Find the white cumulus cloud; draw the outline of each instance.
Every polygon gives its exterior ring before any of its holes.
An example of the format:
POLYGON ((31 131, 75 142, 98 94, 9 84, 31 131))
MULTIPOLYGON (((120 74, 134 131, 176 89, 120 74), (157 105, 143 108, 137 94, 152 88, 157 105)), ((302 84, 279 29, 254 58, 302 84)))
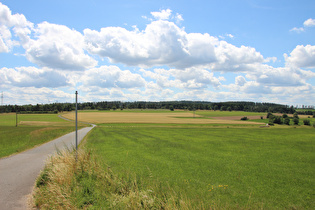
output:
POLYGON ((315 46, 313 45, 305 45, 307 46, 301 45, 297 45, 295 49, 291 52, 289 56, 286 54, 284 54, 284 56, 286 60, 287 65, 300 68, 315 68, 315 46))
POLYGON ((5 67, 0 69, 0 74, 1 78, 0 80, 2 84, 6 84, 11 86, 22 87, 32 87, 39 88, 46 87, 53 88, 60 87, 69 86, 70 84, 66 76, 59 72, 48 69, 40 69, 33 67, 17 67, 13 69, 11 68, 5 68, 5 67))
POLYGON ((86 47, 90 53, 109 58, 112 63, 122 63, 131 66, 149 67, 166 65, 177 68, 186 68, 200 66, 209 66, 211 69, 219 71, 243 71, 247 69, 246 64, 264 62, 263 56, 253 48, 244 46, 237 47, 224 41, 220 41, 216 38, 208 34, 194 33, 187 33, 183 28, 179 28, 175 23, 161 20, 151 22, 143 31, 136 30, 130 31, 120 27, 111 27, 103 28, 99 31, 85 29, 84 32, 86 47))
POLYGON ((172 10, 168 9, 164 10, 159 11, 161 12, 151 12, 151 14, 155 19, 160 20, 168 20, 170 17, 172 13, 172 10))
POLYGON ((32 27, 33 29, 33 25, 31 22, 27 21, 24 15, 20 14, 12 14, 11 10, 5 5, 3 5, 0 1, 0 53, 3 52, 9 52, 12 48, 13 47, 17 45, 24 44, 29 40, 29 35, 31 32, 32 27), (14 39, 14 37, 15 36, 19 38, 19 40, 14 39), (13 36, 11 32, 15 32, 13 36))
POLYGON ((315 19, 310 18, 308 19, 305 21, 304 20, 303 26, 305 27, 295 27, 290 30, 291 31, 293 31, 299 33, 304 32, 307 27, 314 27, 315 25, 315 19))
POLYGON ((315 26, 315 19, 310 18, 304 22, 303 25, 306 27, 311 27, 315 26))
POLYGON ((84 53, 84 39, 82 34, 65 26, 61 25, 53 24, 46 22, 44 22, 37 25, 35 32, 36 39, 33 39, 25 46, 26 50, 26 55, 29 60, 41 66, 46 67, 58 69, 73 70, 82 70, 94 67, 98 62, 92 58, 88 55, 84 53))
POLYGON ((128 70, 121 70, 119 67, 115 66, 102 66, 98 68, 89 69, 91 70, 86 71, 82 77, 83 84, 86 86, 95 86, 105 88, 137 88, 142 87, 145 85, 145 81, 141 76, 141 75, 133 73, 128 70))

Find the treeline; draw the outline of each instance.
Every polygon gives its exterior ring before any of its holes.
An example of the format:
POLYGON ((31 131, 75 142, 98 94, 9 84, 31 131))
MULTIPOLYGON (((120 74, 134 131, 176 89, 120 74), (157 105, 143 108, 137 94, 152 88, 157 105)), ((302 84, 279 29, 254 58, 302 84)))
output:
MULTIPOLYGON (((138 109, 166 109, 175 110, 173 109, 193 110, 236 111, 260 112, 283 113, 292 114, 296 112, 296 109, 292 106, 270 103, 242 102, 216 102, 194 101, 174 101, 152 102, 139 101, 133 102, 107 101, 100 102, 88 102, 78 103, 78 110, 95 110, 138 109)), ((10 105, 0 106, 0 112, 3 113, 15 112, 24 113, 56 113, 66 111, 71 111, 75 110, 75 103, 52 103, 50 104, 22 105, 10 105)), ((297 114, 305 114, 314 115, 313 111, 303 111, 299 110, 297 114)))

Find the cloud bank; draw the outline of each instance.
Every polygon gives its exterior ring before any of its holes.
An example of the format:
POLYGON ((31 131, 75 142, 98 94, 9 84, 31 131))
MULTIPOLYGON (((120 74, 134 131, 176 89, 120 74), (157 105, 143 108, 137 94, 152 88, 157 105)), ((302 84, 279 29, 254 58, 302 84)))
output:
MULTIPOLYGON (((132 31, 122 27, 105 27, 95 30, 87 28, 81 32, 63 25, 55 24, 43 21, 37 24, 31 23, 21 14, 13 14, 8 7, 0 3, 0 53, 13 54, 15 49, 23 49, 25 58, 34 66, 23 66, 12 68, 0 67, 0 87, 7 92, 11 103, 25 103, 32 99, 36 103, 45 102, 53 96, 55 101, 69 101, 70 92, 79 89, 82 93, 82 101, 117 100, 129 101, 140 100, 203 100, 210 101, 247 100, 273 102, 283 102, 291 104, 300 99, 297 95, 309 94, 309 98, 314 98, 315 94, 314 86, 308 83, 315 75, 315 45, 298 45, 288 54, 284 54, 285 65, 281 67, 274 67, 269 63, 277 58, 266 58, 252 46, 236 46, 219 37, 215 37, 208 33, 189 33, 178 23, 185 20, 179 13, 173 15, 173 11, 168 9, 150 13, 152 17, 146 19, 149 23, 141 30, 134 26, 132 31), (20 91, 27 94, 19 99, 15 94, 20 91), (27 95, 34 94, 27 100, 27 95)), ((315 26, 315 20, 310 18, 304 22, 304 28, 315 26)), ((226 37, 235 38, 233 35, 226 33, 226 37)), ((312 103, 311 99, 302 100, 312 103)))

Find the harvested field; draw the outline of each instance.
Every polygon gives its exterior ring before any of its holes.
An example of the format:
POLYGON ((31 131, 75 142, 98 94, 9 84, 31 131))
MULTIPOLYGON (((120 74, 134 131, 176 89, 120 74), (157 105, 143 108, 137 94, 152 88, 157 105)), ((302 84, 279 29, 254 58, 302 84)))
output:
MULTIPOLYGON (((189 112, 180 112, 158 113, 152 113, 130 112, 83 112, 78 114, 79 121, 87 122, 92 123, 149 123, 159 123, 182 124, 256 124, 258 125, 262 123, 243 121, 239 121, 241 117, 237 117, 237 121, 230 117, 225 119, 212 119, 203 117, 199 115, 195 115, 193 118, 193 113, 189 112)), ((67 113, 61 116, 74 120, 76 115, 73 113, 67 113)))

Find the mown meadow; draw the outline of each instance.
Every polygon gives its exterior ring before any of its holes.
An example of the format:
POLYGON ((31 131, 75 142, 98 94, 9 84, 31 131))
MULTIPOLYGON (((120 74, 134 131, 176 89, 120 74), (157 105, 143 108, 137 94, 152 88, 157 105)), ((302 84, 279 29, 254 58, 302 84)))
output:
POLYGON ((134 128, 99 127, 88 137, 87 146, 118 174, 133 174, 140 178, 140 182, 143 187, 155 191, 151 184, 157 181, 161 182, 166 191, 168 186, 175 191, 187 196, 197 209, 201 203, 206 209, 211 207, 232 208, 314 208, 315 164, 314 129, 265 129, 253 128, 249 129, 223 128, 134 128))
MULTIPOLYGON (((51 180, 55 180, 57 184, 62 180, 68 180, 55 177, 66 161, 61 160, 64 155, 59 159, 61 166, 54 162, 49 165, 39 178, 35 206, 40 207, 45 207, 45 200, 55 208, 62 208, 66 197, 71 197, 67 200, 69 208, 80 208, 149 209, 260 209, 315 209, 315 176, 315 130, 312 126, 296 125, 298 126, 279 125, 268 127, 260 126, 265 124, 265 119, 261 120, 262 124, 256 124, 261 119, 255 119, 253 124, 239 124, 239 118, 245 116, 260 117, 262 113, 228 112, 196 112, 199 118, 225 117, 229 116, 238 118, 231 118, 226 125, 223 121, 217 124, 175 123, 168 124, 163 120, 153 123, 132 123, 127 121, 123 123, 108 123, 108 116, 115 116, 110 112, 98 112, 99 123, 88 136, 84 142, 84 157, 90 157, 80 162, 75 162, 73 157, 69 169, 62 171, 72 171, 68 182, 71 187, 63 189, 64 183, 52 188, 51 180), (58 200, 53 200, 50 195, 50 191, 59 192, 55 196, 58 200)), ((195 120, 195 118, 180 115, 179 120, 195 120)), ((158 111, 161 115, 166 112, 158 111)), ((116 116, 123 118, 121 114, 116 116)))
POLYGON ((29 149, 37 145, 39 145, 54 139, 75 130, 73 122, 66 121, 59 118, 57 114, 18 114, 16 123, 16 113, 8 114, 0 114, 0 158, 29 149))

